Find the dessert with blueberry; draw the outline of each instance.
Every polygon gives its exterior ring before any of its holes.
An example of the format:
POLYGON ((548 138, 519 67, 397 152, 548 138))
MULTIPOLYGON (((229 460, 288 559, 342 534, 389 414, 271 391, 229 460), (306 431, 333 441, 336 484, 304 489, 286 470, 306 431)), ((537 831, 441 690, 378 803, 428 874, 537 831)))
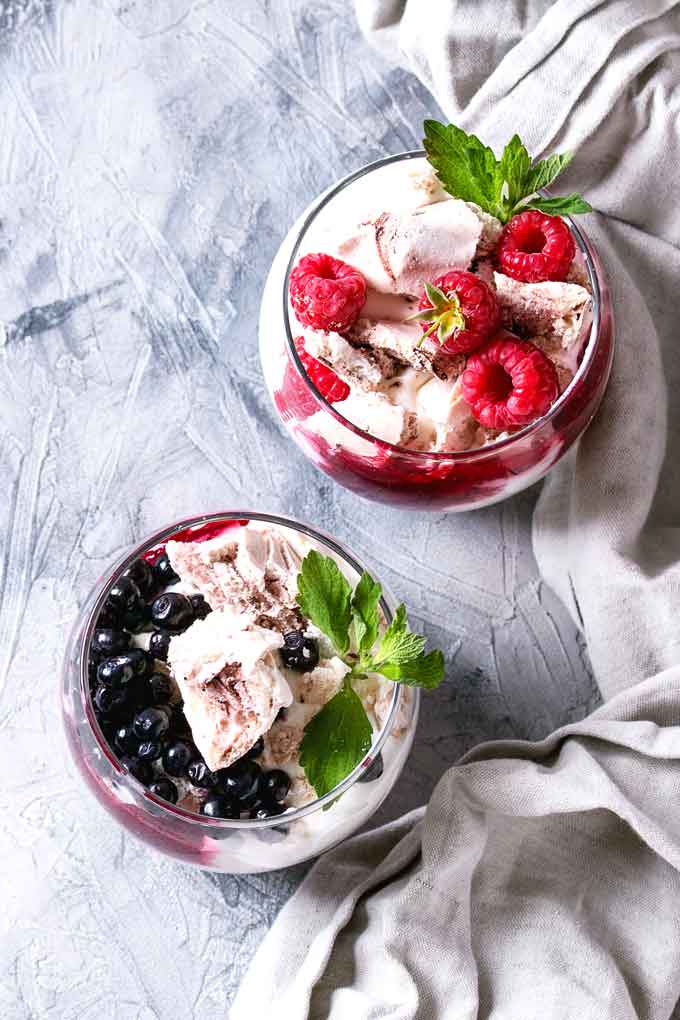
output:
MULTIPOLYGON (((425 158, 388 163, 339 191, 308 227, 288 281, 291 316, 297 322, 296 350, 302 367, 317 391, 340 415, 367 434, 393 446, 426 454, 460 453, 485 447, 514 435, 546 414, 575 378, 590 331, 592 303, 591 284, 565 216, 591 209, 580 196, 546 197, 541 193, 569 163, 569 154, 533 161, 516 135, 498 158, 476 138, 455 126, 425 122, 425 158)), ((348 442, 339 420, 311 401, 306 429, 324 437, 329 446, 348 442)))
MULTIPOLYGON (((372 746, 393 709, 396 683, 411 687, 435 687, 444 676, 441 652, 424 652, 424 639, 410 631, 402 605, 388 618, 379 584, 365 571, 354 579, 338 557, 301 532, 263 520, 233 520, 177 534, 140 555, 109 586, 92 631, 87 654, 91 703, 96 721, 120 767, 160 801, 207 819, 264 820, 307 805, 333 791, 357 766, 370 760, 372 746)), ((383 764, 378 754, 361 779, 378 780, 383 764)), ((405 723, 396 715, 391 732, 397 736, 405 723)))

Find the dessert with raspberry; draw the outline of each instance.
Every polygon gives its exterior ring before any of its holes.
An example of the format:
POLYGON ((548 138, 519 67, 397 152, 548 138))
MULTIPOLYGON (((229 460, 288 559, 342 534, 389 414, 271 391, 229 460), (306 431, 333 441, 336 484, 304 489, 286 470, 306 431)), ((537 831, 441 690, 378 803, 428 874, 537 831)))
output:
POLYGON ((297 369, 313 384, 314 398, 305 408, 306 429, 322 436, 331 448, 339 443, 343 425, 325 409, 329 403, 339 416, 369 435, 401 449, 440 454, 476 450, 512 436, 545 415, 574 380, 590 330, 592 298, 588 275, 564 215, 590 209, 580 196, 545 198, 539 194, 568 163, 568 155, 533 162, 515 135, 499 160, 474 137, 452 127, 426 122, 426 158, 389 163, 358 179, 328 202, 306 230, 288 279, 291 326, 296 332, 297 369))
MULTIPOLYGON (((287 854, 263 858, 263 847, 233 843, 249 849, 242 861, 222 854, 225 870, 267 870, 317 853, 373 810, 395 780, 412 740, 417 702, 413 688, 438 686, 444 671, 441 651, 425 652, 425 640, 410 631, 403 606, 394 607, 375 580, 343 558, 342 551, 304 527, 264 516, 248 519, 232 516, 173 530, 136 552, 102 589, 93 615, 83 629, 77 657, 83 665, 85 712, 67 712, 67 730, 79 763, 91 781, 90 760, 102 761, 101 747, 118 774, 135 783, 140 807, 131 813, 135 830, 157 830, 156 813, 147 819, 142 805, 151 797, 156 811, 173 809, 187 819, 236 821, 242 827, 278 818, 290 825, 287 854), (79 731, 90 710, 99 743, 95 757, 84 755, 79 731), (296 812, 325 798, 332 808, 298 823, 296 812), (336 803, 329 796, 356 769, 362 785, 355 785, 336 803)), ((110 801, 117 782, 106 769, 95 791, 116 815, 132 794, 110 801)), ((162 848, 174 846, 176 822, 160 820, 170 828, 162 848)))

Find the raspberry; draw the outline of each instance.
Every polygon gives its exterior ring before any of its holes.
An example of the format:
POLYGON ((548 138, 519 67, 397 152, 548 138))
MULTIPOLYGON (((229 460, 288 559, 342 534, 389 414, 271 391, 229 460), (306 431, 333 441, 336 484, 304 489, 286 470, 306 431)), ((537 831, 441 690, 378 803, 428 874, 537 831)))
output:
POLYGON ((347 330, 356 320, 366 300, 366 282, 361 272, 346 263, 327 254, 319 253, 303 256, 290 274, 289 290, 291 303, 297 318, 301 324, 318 330, 341 332, 347 330))
POLYGON ((496 338, 470 356, 461 378, 463 394, 477 420, 486 428, 504 430, 528 424, 545 413, 558 396, 559 388, 555 366, 539 348, 527 341, 521 341, 507 333, 496 338))
POLYGON ((500 324, 500 312, 495 293, 485 282, 471 272, 452 270, 437 278, 432 285, 426 284, 426 289, 420 301, 418 317, 426 335, 435 334, 443 350, 449 353, 466 353, 475 349, 496 332, 500 324))
POLYGON ((564 281, 575 254, 575 242, 565 221, 559 217, 546 215, 536 210, 529 210, 513 217, 503 230, 497 248, 498 261, 504 273, 514 279, 525 282, 564 281))
POLYGON ((304 349, 304 337, 297 337, 294 342, 296 350, 308 376, 317 389, 328 402, 333 403, 345 400, 350 395, 350 387, 332 370, 313 357, 304 349))

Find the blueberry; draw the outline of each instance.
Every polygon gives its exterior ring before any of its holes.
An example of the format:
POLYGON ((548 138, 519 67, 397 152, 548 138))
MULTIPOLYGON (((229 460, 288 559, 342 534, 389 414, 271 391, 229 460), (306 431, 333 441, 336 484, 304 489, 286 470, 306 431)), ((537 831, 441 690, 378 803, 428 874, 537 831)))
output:
POLYGON ((128 630, 137 633, 146 628, 150 622, 150 606, 140 599, 138 603, 126 612, 123 617, 123 625, 128 630))
POLYGON ((118 715, 130 707, 130 696, 126 689, 119 690, 109 687, 100 684, 96 689, 93 698, 96 711, 99 715, 111 717, 118 715))
POLYGON ((369 782, 374 781, 380 778, 383 772, 383 762, 382 753, 379 752, 368 767, 361 775, 358 779, 358 782, 369 782))
POLYGON ((135 671, 132 664, 126 655, 120 655, 103 660, 98 666, 96 672, 98 681, 105 686, 116 688, 121 688, 126 686, 132 681, 135 676, 135 671))
POLYGON ((168 713, 159 707, 149 707, 143 709, 134 717, 133 724, 134 733, 138 736, 140 740, 157 740, 169 729, 169 720, 168 713))
POLYGON ((289 792, 291 783, 290 778, 283 770, 275 769, 262 774, 258 788, 262 801, 283 802, 289 792))
POLYGON ((217 773, 219 785, 224 792, 238 799, 246 799, 250 797, 256 792, 262 772, 261 767, 251 760, 242 758, 227 768, 221 770, 217 773))
POLYGON ((212 608, 206 601, 202 593, 189 596, 195 619, 204 619, 212 612, 212 608))
POLYGON ((153 776, 153 771, 151 766, 148 762, 140 761, 137 757, 131 756, 125 756, 120 758, 120 763, 140 782, 145 785, 149 784, 153 776))
POLYGON ((261 736, 252 747, 248 750, 244 756, 245 758, 252 759, 259 757, 262 753, 264 749, 264 740, 261 736))
POLYGON ((172 693, 172 685, 169 677, 165 674, 157 672, 149 677, 148 682, 152 703, 156 705, 167 703, 172 693))
POLYGON ((141 595, 140 590, 134 581, 129 577, 121 576, 114 583, 109 590, 105 606, 112 609, 117 613, 121 615, 137 606, 141 599, 141 595))
POLYGON ((178 777, 186 775, 189 764, 198 757, 196 749, 190 744, 184 741, 178 740, 166 746, 163 756, 163 767, 168 774, 174 776, 178 777))
POLYGON ((217 778, 213 772, 209 769, 205 762, 197 759, 188 764, 187 775, 191 783, 195 786, 204 789, 211 789, 217 784, 217 778))
POLYGON ((154 626, 161 627, 174 632, 184 631, 192 622, 194 617, 192 606, 187 596, 177 592, 169 592, 156 597, 151 606, 151 619, 154 626))
POLYGON ((162 746, 159 740, 143 740, 139 745, 136 753, 138 758, 145 762, 149 762, 157 760, 162 755, 162 746))
POLYGON ((168 654, 171 635, 168 631, 162 630, 156 630, 152 632, 149 641, 149 652, 153 657, 162 661, 166 661, 168 654))
POLYGON ((240 815, 240 806, 237 800, 225 794, 213 794, 207 798, 201 807, 201 813, 209 817, 237 819, 240 815))
POLYGON ((149 597, 156 589, 156 581, 154 576, 154 572, 150 564, 141 558, 134 561, 123 573, 123 577, 131 579, 137 586, 140 592, 143 597, 149 597))
POLYGON ((120 752, 126 755, 136 755, 140 743, 138 738, 134 732, 131 724, 127 723, 116 728, 113 739, 116 747, 120 752))
POLYGON ((97 619, 97 629, 119 629, 121 625, 121 618, 122 614, 112 606, 108 605, 106 601, 97 619))
POLYGON ((116 655, 125 651, 129 647, 131 638, 129 634, 124 631, 110 628, 102 628, 94 631, 91 644, 92 650, 96 653, 106 656, 116 655))
POLYGON ((165 587, 178 581, 179 577, 175 572, 171 565, 167 554, 163 553, 156 562, 153 569, 157 587, 165 587))
POLYGON ((165 777, 161 777, 149 785, 149 791, 159 797, 173 804, 177 803, 178 793, 176 785, 170 780, 165 777))
POLYGON ((290 632, 284 635, 284 646, 281 650, 281 654, 285 667, 298 672, 308 672, 314 669, 318 663, 319 659, 318 642, 312 638, 305 637, 302 630, 290 632))
POLYGON ((285 805, 274 801, 262 801, 251 810, 249 814, 249 818, 261 820, 282 814, 286 809, 285 805))
POLYGON ((130 685, 133 680, 143 678, 151 671, 152 661, 145 651, 135 648, 121 654, 106 659, 97 666, 97 679, 104 685, 115 687, 122 687, 130 685))

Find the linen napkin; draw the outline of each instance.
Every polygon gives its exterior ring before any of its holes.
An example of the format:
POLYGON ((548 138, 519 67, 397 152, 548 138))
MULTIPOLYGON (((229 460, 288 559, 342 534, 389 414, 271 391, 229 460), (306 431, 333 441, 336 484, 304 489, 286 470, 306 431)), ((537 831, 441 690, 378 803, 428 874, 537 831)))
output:
POLYGON ((534 517, 534 545, 540 568, 582 625, 605 703, 596 713, 536 744, 504 741, 478 747, 444 775, 426 808, 353 840, 322 858, 280 914, 246 976, 234 1006, 234 1020, 256 1015, 341 1020, 386 1017, 402 1020, 571 1018, 667 1020, 680 997, 680 625, 680 469, 680 339, 676 292, 680 271, 680 6, 668 0, 570 0, 497 3, 492 0, 356 0, 361 27, 385 53, 408 64, 432 90, 448 116, 498 150, 516 130, 536 157, 551 149, 578 149, 563 188, 584 192, 598 211, 583 222, 603 259, 614 299, 617 348, 612 378, 600 413, 572 454, 549 476, 534 517))

